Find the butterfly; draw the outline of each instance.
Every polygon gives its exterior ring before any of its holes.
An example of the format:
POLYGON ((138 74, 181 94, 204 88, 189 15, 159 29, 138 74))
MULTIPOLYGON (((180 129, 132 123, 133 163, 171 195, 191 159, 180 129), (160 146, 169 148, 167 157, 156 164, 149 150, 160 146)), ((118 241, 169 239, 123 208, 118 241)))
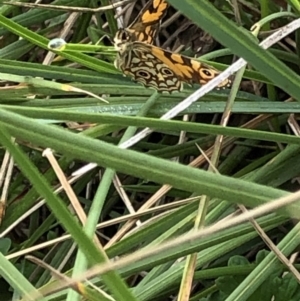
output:
MULTIPOLYGON (((152 45, 163 16, 166 12, 168 5, 164 0, 150 0, 140 13, 135 21, 128 27, 118 31, 114 39, 114 44, 117 51, 117 56, 115 62, 115 67, 121 70, 125 76, 131 76, 133 80, 142 84, 146 87, 152 88, 160 92, 167 92, 169 93, 181 91, 183 87, 183 83, 191 84, 196 83, 203 85, 221 73, 218 70, 197 60, 184 56, 180 54, 174 53, 152 45)), ((217 86, 221 88, 229 87, 231 83, 231 79, 226 79, 217 86)))

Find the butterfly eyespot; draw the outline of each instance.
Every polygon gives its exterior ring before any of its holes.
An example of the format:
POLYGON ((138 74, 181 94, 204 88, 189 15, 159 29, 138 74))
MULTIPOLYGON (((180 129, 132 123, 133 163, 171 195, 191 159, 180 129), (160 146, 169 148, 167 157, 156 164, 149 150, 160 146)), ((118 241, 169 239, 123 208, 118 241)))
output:
POLYGON ((160 68, 162 69, 160 70, 163 75, 173 75, 173 73, 170 69, 166 68, 162 67, 164 68, 160 68))
POLYGON ((151 77, 149 73, 145 71, 138 71, 137 74, 138 75, 141 77, 146 78, 150 78, 151 77))
POLYGON ((206 76, 212 76, 211 72, 208 70, 204 69, 203 72, 206 76))

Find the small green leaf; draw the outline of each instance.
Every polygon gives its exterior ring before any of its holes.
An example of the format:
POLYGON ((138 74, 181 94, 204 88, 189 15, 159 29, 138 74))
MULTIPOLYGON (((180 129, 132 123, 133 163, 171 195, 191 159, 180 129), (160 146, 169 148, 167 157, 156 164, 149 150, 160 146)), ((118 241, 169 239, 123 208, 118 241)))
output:
POLYGON ((245 265, 249 264, 249 262, 244 256, 236 255, 237 256, 232 256, 228 261, 228 266, 245 265))
POLYGON ((1 238, 0 241, 0 253, 3 253, 1 254, 6 255, 11 246, 11 240, 8 238, 1 238))

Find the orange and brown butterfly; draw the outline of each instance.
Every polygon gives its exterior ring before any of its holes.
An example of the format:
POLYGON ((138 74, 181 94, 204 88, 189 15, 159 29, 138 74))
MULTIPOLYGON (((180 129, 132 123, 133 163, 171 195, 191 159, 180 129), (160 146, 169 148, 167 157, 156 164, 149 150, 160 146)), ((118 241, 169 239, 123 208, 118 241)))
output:
POLYGON ((132 42, 135 41, 139 41, 144 42, 149 44, 153 44, 155 38, 163 17, 165 16, 168 7, 168 3, 164 0, 150 0, 143 8, 136 18, 128 27, 118 30, 114 38, 115 44, 121 41, 124 41, 124 37, 132 42))
MULTIPOLYGON (((166 92, 171 93, 177 91, 181 91, 184 82, 191 85, 192 83, 205 84, 215 77, 220 74, 220 71, 208 65, 194 59, 178 54, 174 53, 152 45, 156 33, 161 21, 158 17, 163 17, 167 9, 166 2, 162 0, 150 0, 136 19, 137 23, 133 22, 127 29, 119 30, 114 40, 116 50, 118 51, 115 63, 116 68, 120 69, 124 74, 132 77, 135 81, 140 83, 147 87, 153 88, 159 92, 166 92), (154 12, 154 18, 151 18, 151 11, 154 12), (136 23, 143 24, 144 21, 144 25, 137 26, 136 23), (132 28, 138 28, 137 30, 132 28)), ((231 82, 228 78, 218 85, 218 88, 230 87, 231 82)))

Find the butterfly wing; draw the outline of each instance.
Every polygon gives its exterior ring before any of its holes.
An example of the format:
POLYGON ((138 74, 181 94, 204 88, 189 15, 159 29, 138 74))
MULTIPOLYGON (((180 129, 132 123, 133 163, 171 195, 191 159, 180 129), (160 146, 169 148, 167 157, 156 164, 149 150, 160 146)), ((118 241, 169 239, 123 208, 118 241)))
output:
POLYGON ((115 63, 116 68, 120 69, 124 74, 132 77, 134 81, 141 83, 146 87, 152 88, 160 92, 166 92, 171 93, 175 91, 182 91, 182 82, 171 68, 170 68, 162 61, 159 58, 152 54, 151 47, 153 46, 139 42, 133 42, 131 43, 122 44, 125 48, 118 53, 115 63))
MULTIPOLYGON (((153 88, 160 92, 167 92, 180 91, 182 88, 182 82, 189 84, 196 83, 203 85, 220 74, 220 71, 208 65, 201 62, 182 55, 170 52, 155 46, 140 42, 129 42, 123 44, 115 62, 115 66, 119 69, 126 75, 132 76, 134 80, 143 84, 144 86, 153 88)), ((226 79, 218 85, 218 88, 222 88, 229 87, 231 83, 230 79, 226 79)))
MULTIPOLYGON (((151 46, 151 53, 158 59, 172 70, 180 80, 189 84, 196 83, 203 85, 211 80, 221 73, 220 71, 211 66, 197 60, 184 56, 180 54, 174 53, 155 46, 151 46)), ((226 79, 218 85, 218 88, 223 88, 228 87, 232 84, 230 79, 226 79)))
POLYGON ((126 40, 135 41, 139 41, 144 42, 149 44, 153 44, 155 38, 160 25, 162 19, 167 12, 168 4, 165 0, 150 0, 144 7, 141 11, 137 17, 132 23, 132 24, 125 29, 121 29, 117 32, 115 37, 115 41, 124 41, 124 30, 129 38, 126 40))

